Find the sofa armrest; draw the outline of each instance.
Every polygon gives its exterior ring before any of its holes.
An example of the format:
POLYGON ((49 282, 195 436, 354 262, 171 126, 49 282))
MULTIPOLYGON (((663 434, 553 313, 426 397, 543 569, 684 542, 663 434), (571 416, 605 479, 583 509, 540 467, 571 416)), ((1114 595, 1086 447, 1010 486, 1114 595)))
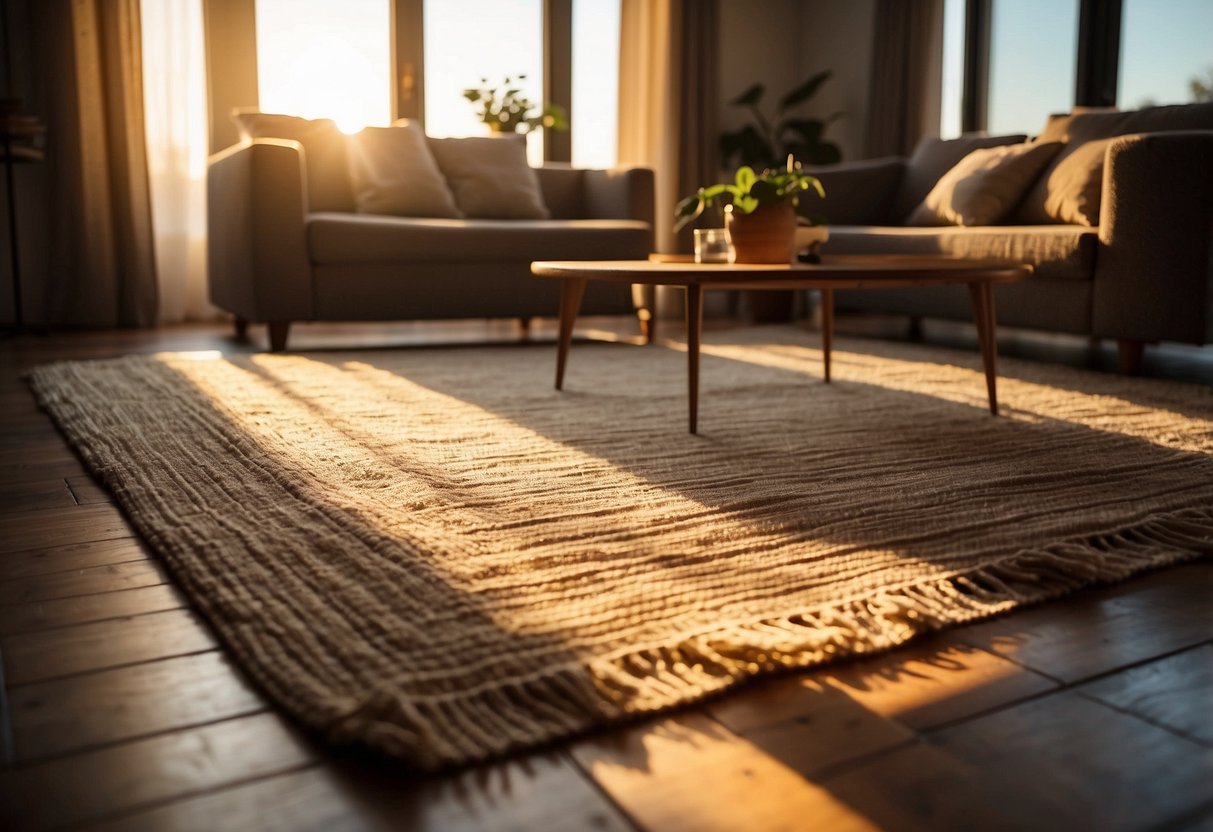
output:
MULTIPOLYGON (((586 219, 627 219, 644 221, 649 224, 651 236, 655 223, 655 179, 652 169, 640 167, 622 167, 606 170, 585 170, 584 201, 586 219)), ((650 235, 650 250, 652 250, 653 239, 650 235)))
POLYGON ((304 159, 299 142, 258 138, 250 143, 235 146, 212 156, 208 162, 208 285, 212 303, 246 320, 257 322, 284 322, 310 319, 313 315, 310 259, 308 255, 305 222, 307 206, 304 159))
POLYGON ((824 215, 830 224, 849 225, 880 225, 893 223, 900 219, 893 216, 894 199, 906 168, 906 160, 901 157, 885 157, 826 166, 809 166, 804 169, 820 180, 826 195, 823 200, 812 191, 801 197, 801 203, 806 213, 824 215))
POLYGON ((1111 141, 1105 155, 1098 251, 1093 288, 1092 330, 1095 336, 1142 341, 1167 340, 1202 344, 1213 340, 1213 179, 1213 131, 1182 131, 1121 136, 1111 141))

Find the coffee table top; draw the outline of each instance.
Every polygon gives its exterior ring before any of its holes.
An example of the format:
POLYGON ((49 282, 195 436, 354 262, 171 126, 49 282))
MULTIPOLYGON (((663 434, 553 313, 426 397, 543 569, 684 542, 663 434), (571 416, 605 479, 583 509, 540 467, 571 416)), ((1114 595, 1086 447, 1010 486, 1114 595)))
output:
POLYGON ((681 260, 539 261, 531 263, 531 271, 538 276, 570 279, 577 278, 644 284, 703 286, 707 288, 870 288, 984 282, 1012 282, 1025 279, 1033 273, 1031 265, 1006 261, 970 260, 948 257, 884 255, 824 255, 820 264, 753 264, 699 263, 681 260))

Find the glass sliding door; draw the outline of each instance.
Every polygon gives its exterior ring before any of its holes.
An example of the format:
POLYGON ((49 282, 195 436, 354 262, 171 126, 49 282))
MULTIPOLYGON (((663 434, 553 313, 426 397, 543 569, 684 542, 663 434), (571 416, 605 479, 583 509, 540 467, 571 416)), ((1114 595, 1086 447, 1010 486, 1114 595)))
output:
POLYGON ((573 0, 572 65, 572 164, 580 167, 603 168, 615 166, 617 159, 618 92, 620 37, 620 0, 573 0))
POLYGON ((1213 100, 1213 3, 1209 0, 1123 0, 1117 104, 1120 109, 1135 109, 1146 106, 1190 102, 1196 100, 1213 100))
POLYGON ((1079 0, 993 0, 991 17, 987 121, 987 129, 992 134, 1023 133, 1030 135, 1038 133, 1050 114, 1070 112, 1074 102, 1079 0))
MULTIPOLYGON (((477 107, 464 97, 464 90, 486 86, 502 89, 506 78, 510 78, 510 86, 541 108, 543 101, 543 25, 541 0, 426 0, 424 7, 424 92, 426 133, 433 136, 487 135, 489 129, 477 116, 477 107)), ((541 164, 543 157, 542 131, 534 131, 528 137, 528 155, 533 165, 541 164)))

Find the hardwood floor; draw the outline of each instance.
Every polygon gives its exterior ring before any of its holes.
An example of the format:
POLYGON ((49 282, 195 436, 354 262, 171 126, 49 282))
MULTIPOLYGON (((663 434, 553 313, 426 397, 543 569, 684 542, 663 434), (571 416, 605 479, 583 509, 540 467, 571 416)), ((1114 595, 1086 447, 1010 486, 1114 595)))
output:
MULTIPOLYGON (((0 815, 5 829, 250 829, 591 830, 1006 829, 1213 830, 1213 563, 1204 560, 936 636, 885 655, 761 681, 729 697, 506 761, 435 777, 416 777, 397 765, 320 747, 282 718, 227 659, 152 555, 36 407, 19 374, 44 361, 170 350, 248 351, 261 346, 233 343, 224 327, 183 327, 159 331, 22 336, 0 342, 0 689, 0 815)), ((509 322, 299 328, 294 346, 308 348, 477 342, 517 338, 509 322)), ((1213 358, 1206 350, 1147 355, 1147 372, 1213 384, 1213 358)), ((1104 360, 1085 345, 1011 336, 1002 352, 1081 363, 1104 360)), ((589 321, 605 334, 631 335, 630 323, 589 321)), ((976 346, 962 328, 947 330, 942 340, 976 346)), ((552 339, 555 324, 543 321, 531 337, 552 339)))

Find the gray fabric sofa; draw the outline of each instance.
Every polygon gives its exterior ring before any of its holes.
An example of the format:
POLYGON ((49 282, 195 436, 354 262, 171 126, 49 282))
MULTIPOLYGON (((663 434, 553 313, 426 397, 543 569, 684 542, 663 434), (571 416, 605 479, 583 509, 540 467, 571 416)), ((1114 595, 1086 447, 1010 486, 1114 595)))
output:
MULTIPOLYGON (((896 253, 1006 259, 1032 263, 1036 272, 1028 282, 996 287, 997 318, 1002 325, 1115 339, 1121 348, 1122 367, 1131 372, 1140 362, 1143 344, 1166 341, 1200 344, 1213 342, 1213 104, 1194 104, 1126 112, 1089 112, 1054 118, 1035 141, 1062 141, 1063 148, 1001 225, 978 227, 908 227, 903 222, 941 176, 975 147, 1018 142, 1022 136, 967 138, 953 141, 923 140, 910 158, 877 159, 815 169, 828 196, 818 207, 832 222, 825 254, 896 253), (1080 158, 1064 163, 1084 147, 1093 164, 1102 163, 1102 188, 1095 188, 1100 203, 1092 224, 1060 223, 1042 215, 1043 205, 1080 158)), ((838 309, 902 314, 918 318, 971 319, 967 294, 943 288, 837 293, 838 309)))
MULTIPOLYGON (((311 159, 303 141, 275 138, 253 138, 213 156, 208 164, 209 290, 212 303, 234 315, 239 333, 250 323, 269 324, 271 350, 285 349, 291 322, 354 321, 557 316, 560 283, 533 277, 528 264, 539 259, 645 259, 653 248, 654 184, 652 171, 645 169, 587 170, 555 165, 537 169, 540 187, 552 220, 432 219, 355 213, 344 157, 313 141, 311 159)), ((626 286, 603 283, 587 288, 583 314, 637 314, 647 335, 651 298, 626 286)))

